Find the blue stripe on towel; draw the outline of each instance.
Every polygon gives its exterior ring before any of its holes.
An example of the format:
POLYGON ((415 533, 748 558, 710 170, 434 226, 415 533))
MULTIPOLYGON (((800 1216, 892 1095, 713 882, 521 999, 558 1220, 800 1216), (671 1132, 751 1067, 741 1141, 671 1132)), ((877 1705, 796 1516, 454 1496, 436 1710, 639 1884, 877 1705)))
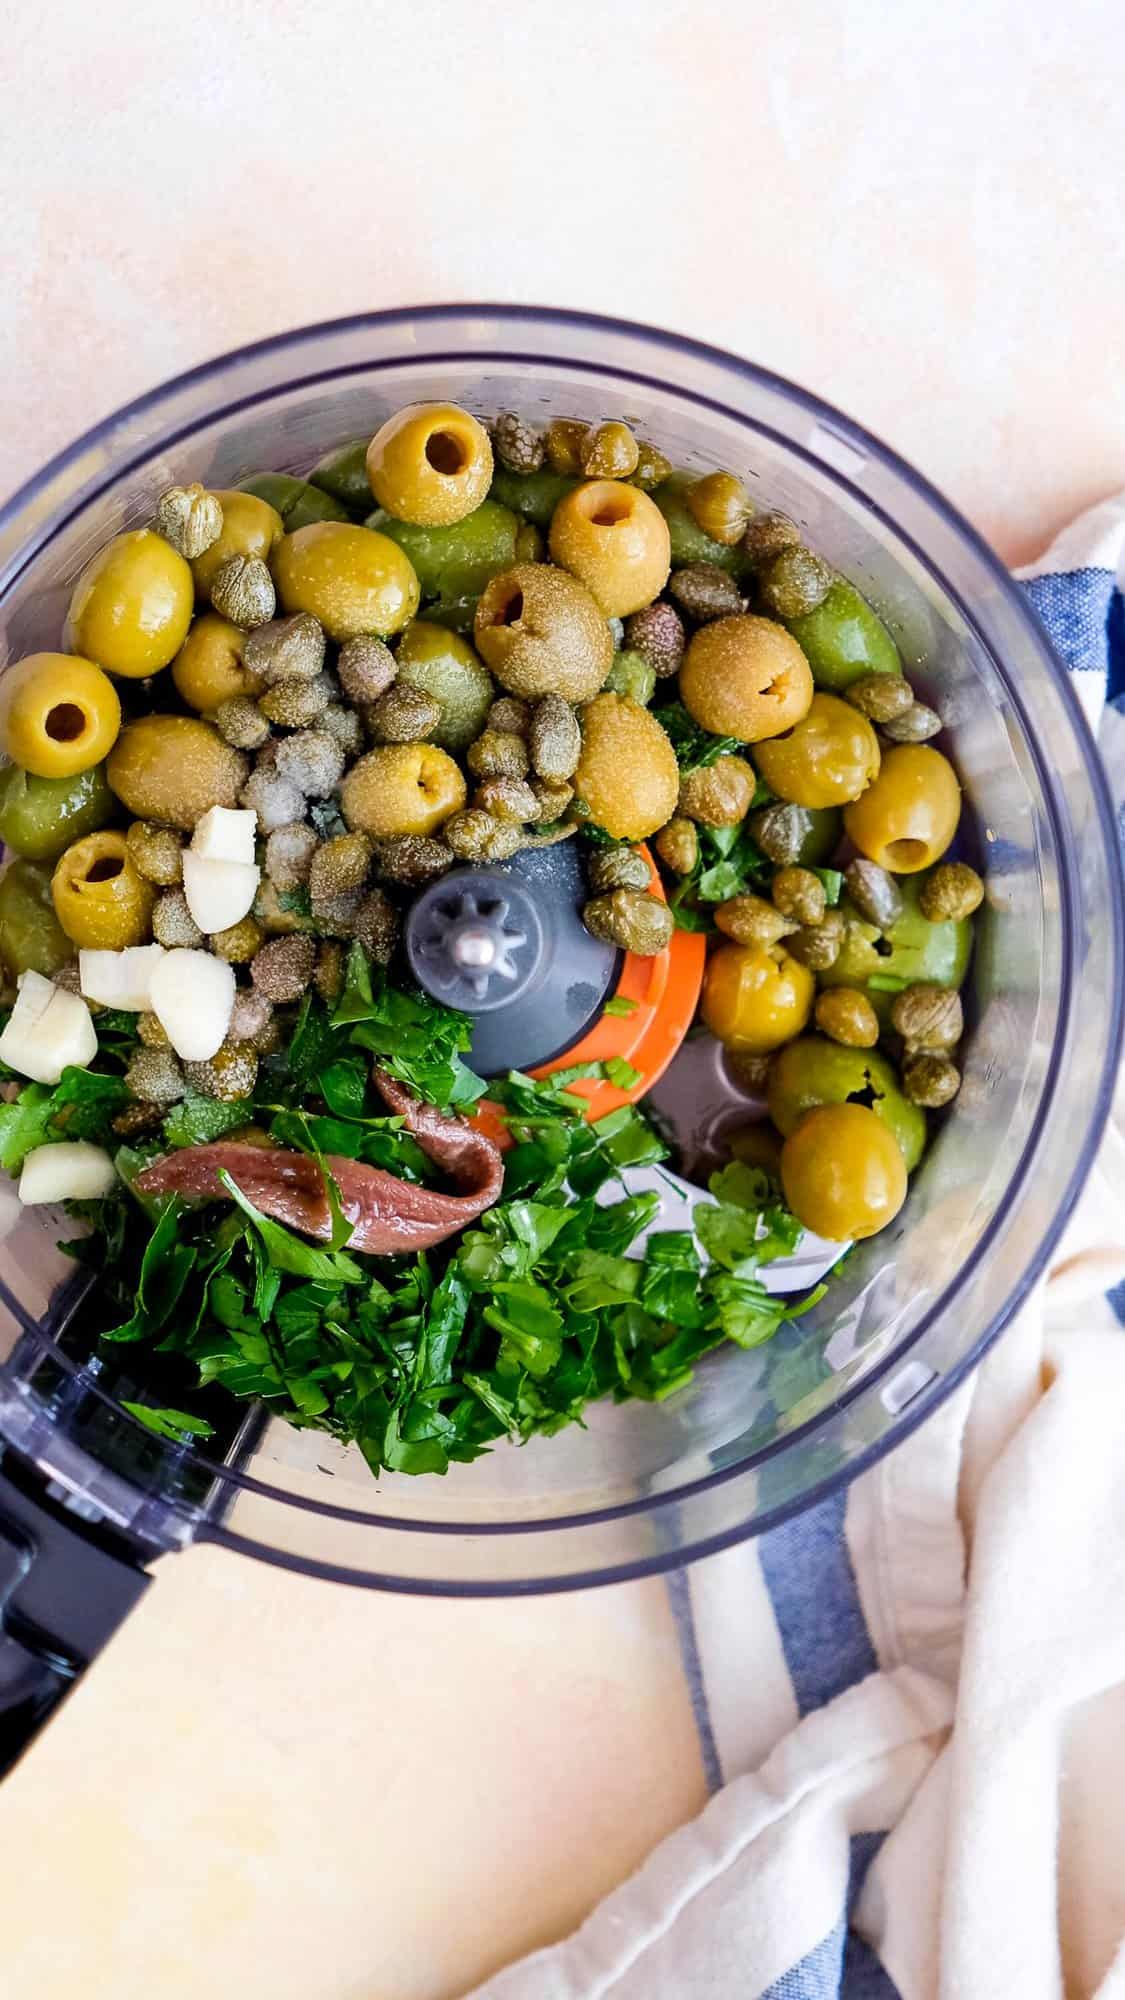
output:
POLYGON ((849 1877, 846 1895, 846 1910, 829 1935, 759 1995, 757 2000, 901 2000, 898 1990, 872 1950, 848 1926, 870 1864, 886 1836, 881 1832, 852 1837, 850 1845, 849 1877))
POLYGON ((809 1713, 877 1669, 877 1659, 866 1627, 844 1532, 846 1494, 839 1493, 762 1537, 759 1543, 760 1560, 800 1713, 809 1713))
POLYGON ((724 1780, 709 1711, 691 1601, 690 1587, 685 1570, 677 1569, 668 1573, 666 1579, 668 1599, 676 1625, 682 1665, 691 1703, 708 1791, 712 1795, 722 1787, 724 1780))
POLYGON ((1069 669, 1094 671, 1106 675, 1107 623, 1114 594, 1114 579, 1111 570, 1088 568, 1059 574, 1049 574, 1021 582, 1024 594, 1046 629, 1054 647, 1069 669))

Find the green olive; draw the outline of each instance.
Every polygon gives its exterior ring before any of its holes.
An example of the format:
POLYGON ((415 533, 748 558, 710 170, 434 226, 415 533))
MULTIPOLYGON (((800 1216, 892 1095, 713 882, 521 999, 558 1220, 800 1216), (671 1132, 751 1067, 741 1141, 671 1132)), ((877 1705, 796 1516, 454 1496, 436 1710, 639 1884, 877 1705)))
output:
POLYGON ((768 786, 781 799, 812 808, 834 807, 858 799, 877 776, 880 768, 880 750, 875 732, 868 719, 832 694, 816 693, 805 716, 783 736, 754 743, 754 762, 768 786))
POLYGON ((116 812, 116 803, 106 780, 104 765, 98 764, 70 778, 39 778, 13 765, 0 772, 0 840, 19 855, 38 861, 53 860, 73 841, 104 825, 116 812))
POLYGON ((82 655, 107 671, 125 678, 144 678, 166 667, 182 645, 189 627, 193 605, 192 569, 163 537, 146 528, 121 534, 108 541, 88 562, 74 586, 68 612, 65 643, 68 651, 82 655))
POLYGON ((881 1019, 887 1020, 895 990, 920 982, 958 989, 965 978, 972 946, 973 927, 970 919, 928 921, 918 903, 926 875, 899 880, 903 909, 884 932, 863 918, 846 896, 839 906, 847 924, 844 943, 834 964, 820 974, 821 986, 847 985, 866 991, 881 1019), (891 991, 869 984, 872 977, 891 986, 891 991))
POLYGON ((785 621, 791 634, 797 639, 807 657, 817 686, 839 692, 864 676, 878 672, 901 676, 903 670, 898 649, 889 631, 859 592, 848 582, 838 578, 816 609, 785 621))
POLYGON ((722 945, 708 961, 701 1004, 702 1019, 713 1034, 730 1048, 751 1054, 767 1054, 800 1033, 812 1011, 815 989, 812 973, 777 946, 732 943, 722 945))
POLYGON ((920 1158, 926 1139, 926 1120, 920 1109, 905 1098, 892 1065, 872 1049, 846 1046, 812 1034, 790 1042, 774 1059, 769 1073, 768 1100, 770 1116, 784 1138, 794 1131, 802 1117, 813 1107, 858 1099, 868 1104, 897 1140, 908 1170, 912 1170, 920 1158))
POLYGON ((124 728, 105 767, 110 786, 134 817, 192 830, 204 812, 216 805, 234 809, 248 770, 247 758, 228 744, 210 724, 194 716, 146 715, 124 728))
POLYGON ((440 721, 427 732, 429 739, 449 751, 463 751, 480 733, 496 692, 490 675, 472 648, 462 637, 428 621, 414 620, 403 634, 396 651, 397 670, 396 687, 408 686, 431 696, 441 707, 440 721))
POLYGON ((50 978, 74 956, 74 948, 57 919, 51 893, 51 869, 23 859, 12 862, 0 878, 0 956, 11 973, 16 975, 30 969, 50 978))
POLYGON ((342 504, 350 517, 362 520, 371 510, 371 491, 366 462, 369 437, 363 436, 335 448, 320 459, 308 475, 308 482, 342 504))
POLYGON ((413 567, 399 545, 384 534, 346 522, 316 522, 283 537, 273 553, 272 568, 282 607, 288 613, 311 612, 331 639, 339 644, 360 635, 387 636, 404 628, 418 609, 419 585, 413 567))
POLYGON ((287 533, 315 521, 328 520, 346 521, 351 518, 347 509, 340 501, 309 482, 290 475, 275 473, 264 473, 242 481, 240 489, 263 500, 275 509, 281 517, 287 533))
POLYGON ((556 473, 545 469, 525 474, 518 474, 499 467, 494 476, 489 497, 545 531, 549 526, 557 504, 583 482, 578 477, 556 473))
POLYGON ((652 497, 664 517, 669 531, 673 569, 699 563, 711 563, 740 578, 750 573, 741 545, 728 546, 708 535, 695 518, 689 505, 688 495, 695 482, 691 475, 676 474, 653 489, 652 497))
POLYGON ((907 1171, 895 1140, 870 1110, 861 1105, 844 1103, 824 1106, 808 1113, 782 1148, 780 1173, 787 1203, 805 1227, 833 1241, 867 1238, 887 1226, 900 1211, 907 1194, 907 1171))
POLYGON ((409 559, 418 578, 422 596, 449 606, 480 595, 491 577, 516 562, 517 515, 490 497, 471 513, 452 524, 442 526, 422 525, 403 521, 380 509, 368 515, 365 525, 398 544, 409 559))
POLYGON ((953 840, 960 819, 961 793, 956 773, 946 757, 926 743, 900 745, 888 751, 864 796, 854 795, 844 814, 845 832, 864 856, 897 875, 917 873, 939 860, 953 840))
POLYGON ((118 950, 143 943, 150 937, 155 891, 154 886, 139 873, 129 853, 126 836, 122 831, 108 829, 88 835, 67 848, 55 867, 50 886, 56 914, 65 934, 81 948, 118 950))

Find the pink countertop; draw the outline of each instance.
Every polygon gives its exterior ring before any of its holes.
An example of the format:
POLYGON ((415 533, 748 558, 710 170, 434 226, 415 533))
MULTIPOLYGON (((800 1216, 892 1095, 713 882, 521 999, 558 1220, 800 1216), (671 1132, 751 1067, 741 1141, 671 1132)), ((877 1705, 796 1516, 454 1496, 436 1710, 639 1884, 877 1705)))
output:
MULTIPOLYGON (((600 10, 572 0, 503 17, 450 0, 337 0, 329 10, 206 0, 196 7, 61 0, 6 18, 0 490, 12 487, 89 422, 165 376, 250 337, 367 307, 475 297, 584 306, 668 325, 740 351, 821 392, 915 460, 1013 561, 1030 555, 1077 507, 1124 483, 1125 139, 1118 89, 1125 35, 1101 0, 1078 0, 1064 15, 1019 3, 765 7, 631 0, 600 10)), ((658 1580, 573 1598, 456 1606, 350 1593, 199 1550, 166 1565, 146 1603, 0 1797, 0 1927, 9 2000, 72 2000, 75 1989, 137 2000, 213 1993, 248 2000, 433 2000, 458 1994, 506 1957, 565 1930, 703 1797, 703 1778, 664 1587, 658 1580)))

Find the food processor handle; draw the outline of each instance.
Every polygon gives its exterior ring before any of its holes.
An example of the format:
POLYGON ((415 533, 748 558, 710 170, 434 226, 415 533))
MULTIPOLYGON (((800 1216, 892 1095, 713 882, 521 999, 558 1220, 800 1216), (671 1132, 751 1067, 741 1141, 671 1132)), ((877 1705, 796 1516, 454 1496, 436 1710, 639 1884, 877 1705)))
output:
POLYGON ((0 1779, 8 1773, 152 1581, 142 1565, 144 1553, 114 1533, 77 1518, 49 1493, 41 1476, 17 1453, 0 1449, 0 1779))

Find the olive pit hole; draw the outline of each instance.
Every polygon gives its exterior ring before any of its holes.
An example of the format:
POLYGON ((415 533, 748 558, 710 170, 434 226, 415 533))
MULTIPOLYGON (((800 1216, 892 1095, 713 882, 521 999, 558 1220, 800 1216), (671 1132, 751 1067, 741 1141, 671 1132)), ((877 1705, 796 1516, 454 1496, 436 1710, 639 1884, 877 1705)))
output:
POLYGON ((516 624, 522 616, 524 605, 523 595, 521 591, 516 591, 504 606, 500 615, 500 621, 503 625, 510 626, 516 624))
POLYGON ((467 463, 467 455, 461 440, 448 431, 437 430, 428 437, 425 448, 426 459, 433 469, 445 476, 456 476, 464 470, 467 463))
POLYGON ((873 948, 880 957, 893 957, 894 947, 884 935, 874 939, 873 948))
POLYGON ((865 1108, 874 1109, 881 1100, 881 1093, 876 1092, 869 1081, 862 1087, 847 1094, 846 1102, 859 1105, 865 1108))
POLYGON ((53 741, 61 743, 74 742, 82 737, 87 727, 87 716, 79 706, 72 702, 62 702, 54 705, 47 713, 44 724, 45 734, 53 741))
POLYGON ((593 525, 610 527, 616 525, 629 518, 632 512, 632 506, 627 497, 608 496, 597 504, 588 517, 593 525))
POLYGON ((924 841, 912 838, 901 838, 888 843, 885 854, 885 859, 892 868, 905 869, 912 869, 924 864, 927 856, 927 846, 924 841))
POLYGON ((123 866, 121 857, 113 855, 105 855, 93 861, 85 873, 85 880, 89 883, 99 883, 114 879, 121 874, 123 866))

